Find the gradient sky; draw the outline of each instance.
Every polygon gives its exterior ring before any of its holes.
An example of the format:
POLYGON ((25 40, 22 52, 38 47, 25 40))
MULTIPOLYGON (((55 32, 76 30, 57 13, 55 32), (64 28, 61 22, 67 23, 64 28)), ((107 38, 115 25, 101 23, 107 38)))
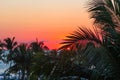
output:
POLYGON ((15 36, 17 41, 20 42, 29 42, 33 41, 37 38, 41 41, 45 41, 45 43, 50 49, 57 48, 58 48, 59 44, 63 38, 70 33, 75 30, 76 30, 77 26, 85 26, 90 27, 91 23, 91 22, 89 19, 88 13, 86 11, 87 8, 85 8, 88 0, 0 0, 0 38, 1 40, 7 37, 10 37, 15 36))

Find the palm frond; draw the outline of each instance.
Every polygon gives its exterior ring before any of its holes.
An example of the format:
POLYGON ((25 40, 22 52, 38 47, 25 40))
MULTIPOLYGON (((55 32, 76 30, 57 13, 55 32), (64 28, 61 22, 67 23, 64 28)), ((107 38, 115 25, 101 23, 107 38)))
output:
POLYGON ((90 29, 85 28, 81 28, 79 27, 78 29, 71 34, 69 35, 71 36, 67 36, 66 35, 67 39, 63 39, 65 40, 60 44, 63 44, 62 48, 61 46, 60 49, 67 48, 65 49, 70 48, 74 48, 74 49, 79 46, 81 45, 79 44, 83 44, 84 45, 88 42, 92 42, 99 45, 100 44, 102 44, 102 42, 100 38, 100 35, 97 29, 94 28, 93 30, 95 31, 93 31, 90 29))
POLYGON ((91 18, 95 19, 94 20, 94 23, 100 24, 101 28, 103 27, 110 26, 108 27, 113 27, 113 29, 116 28, 118 30, 120 30, 120 0, 92 0, 89 6, 88 12, 91 12, 91 18))
POLYGON ((15 37, 11 38, 7 37, 9 38, 6 38, 4 39, 4 43, 3 44, 5 48, 9 50, 13 50, 17 45, 17 41, 15 41, 15 37))

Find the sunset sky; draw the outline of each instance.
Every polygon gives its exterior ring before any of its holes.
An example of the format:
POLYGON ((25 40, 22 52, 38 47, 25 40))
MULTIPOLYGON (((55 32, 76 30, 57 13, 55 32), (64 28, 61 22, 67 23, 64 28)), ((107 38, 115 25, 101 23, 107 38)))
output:
POLYGON ((84 26, 89 27, 91 26, 91 22, 89 18, 88 14, 85 7, 87 6, 87 2, 90 0, 0 0, 0 40, 1 40, 7 37, 11 37, 15 36, 17 41, 20 42, 29 42, 34 41, 37 37, 39 40, 40 41, 45 41, 45 43, 50 49, 57 48, 58 48, 59 44, 65 37, 67 35, 73 31, 77 29, 77 26, 84 26))

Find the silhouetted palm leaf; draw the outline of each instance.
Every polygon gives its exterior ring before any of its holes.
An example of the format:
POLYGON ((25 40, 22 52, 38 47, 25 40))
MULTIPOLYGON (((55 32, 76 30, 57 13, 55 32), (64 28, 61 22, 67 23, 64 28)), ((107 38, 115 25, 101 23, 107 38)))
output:
POLYGON ((30 46, 31 50, 33 50, 35 52, 40 52, 46 50, 47 49, 48 50, 50 49, 46 46, 45 46, 43 41, 41 41, 39 42, 37 38, 36 41, 31 43, 30 46))
POLYGON ((71 36, 67 36, 66 35, 67 39, 63 39, 65 40, 60 44, 63 44, 63 46, 59 48, 62 49, 67 48, 65 49, 70 48, 76 49, 76 47, 81 46, 82 43, 83 45, 87 43, 88 42, 92 42, 99 45, 100 44, 102 44, 102 42, 100 38, 100 34, 97 29, 94 28, 94 31, 91 30, 86 28, 80 28, 79 26, 78 30, 77 30, 70 35, 71 36))
POLYGON ((115 29, 120 30, 120 0, 92 0, 89 6, 89 7, 88 11, 91 12, 91 18, 95 19, 94 20, 94 23, 100 24, 100 26, 103 30, 104 28, 105 27, 112 27, 113 29, 117 28, 115 29))
POLYGON ((4 42, 4 47, 8 50, 13 50, 17 44, 16 40, 15 42, 15 37, 12 38, 12 39, 8 37, 9 38, 4 39, 5 43, 4 42))

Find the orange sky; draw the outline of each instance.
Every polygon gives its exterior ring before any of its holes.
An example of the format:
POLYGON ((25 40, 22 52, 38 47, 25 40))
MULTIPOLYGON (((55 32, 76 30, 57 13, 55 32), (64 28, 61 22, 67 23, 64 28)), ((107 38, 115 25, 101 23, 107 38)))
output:
POLYGON ((86 3, 89 0, 0 0, 0 39, 4 39, 3 38, 15 36, 17 41, 20 42, 30 42, 36 39, 36 37, 41 41, 45 41, 45 43, 50 49, 57 48, 58 48, 59 44, 64 37, 73 31, 78 27, 76 26, 85 26, 90 27, 91 23, 91 22, 89 19, 88 13, 85 11, 86 9, 85 7, 87 6, 86 3))

